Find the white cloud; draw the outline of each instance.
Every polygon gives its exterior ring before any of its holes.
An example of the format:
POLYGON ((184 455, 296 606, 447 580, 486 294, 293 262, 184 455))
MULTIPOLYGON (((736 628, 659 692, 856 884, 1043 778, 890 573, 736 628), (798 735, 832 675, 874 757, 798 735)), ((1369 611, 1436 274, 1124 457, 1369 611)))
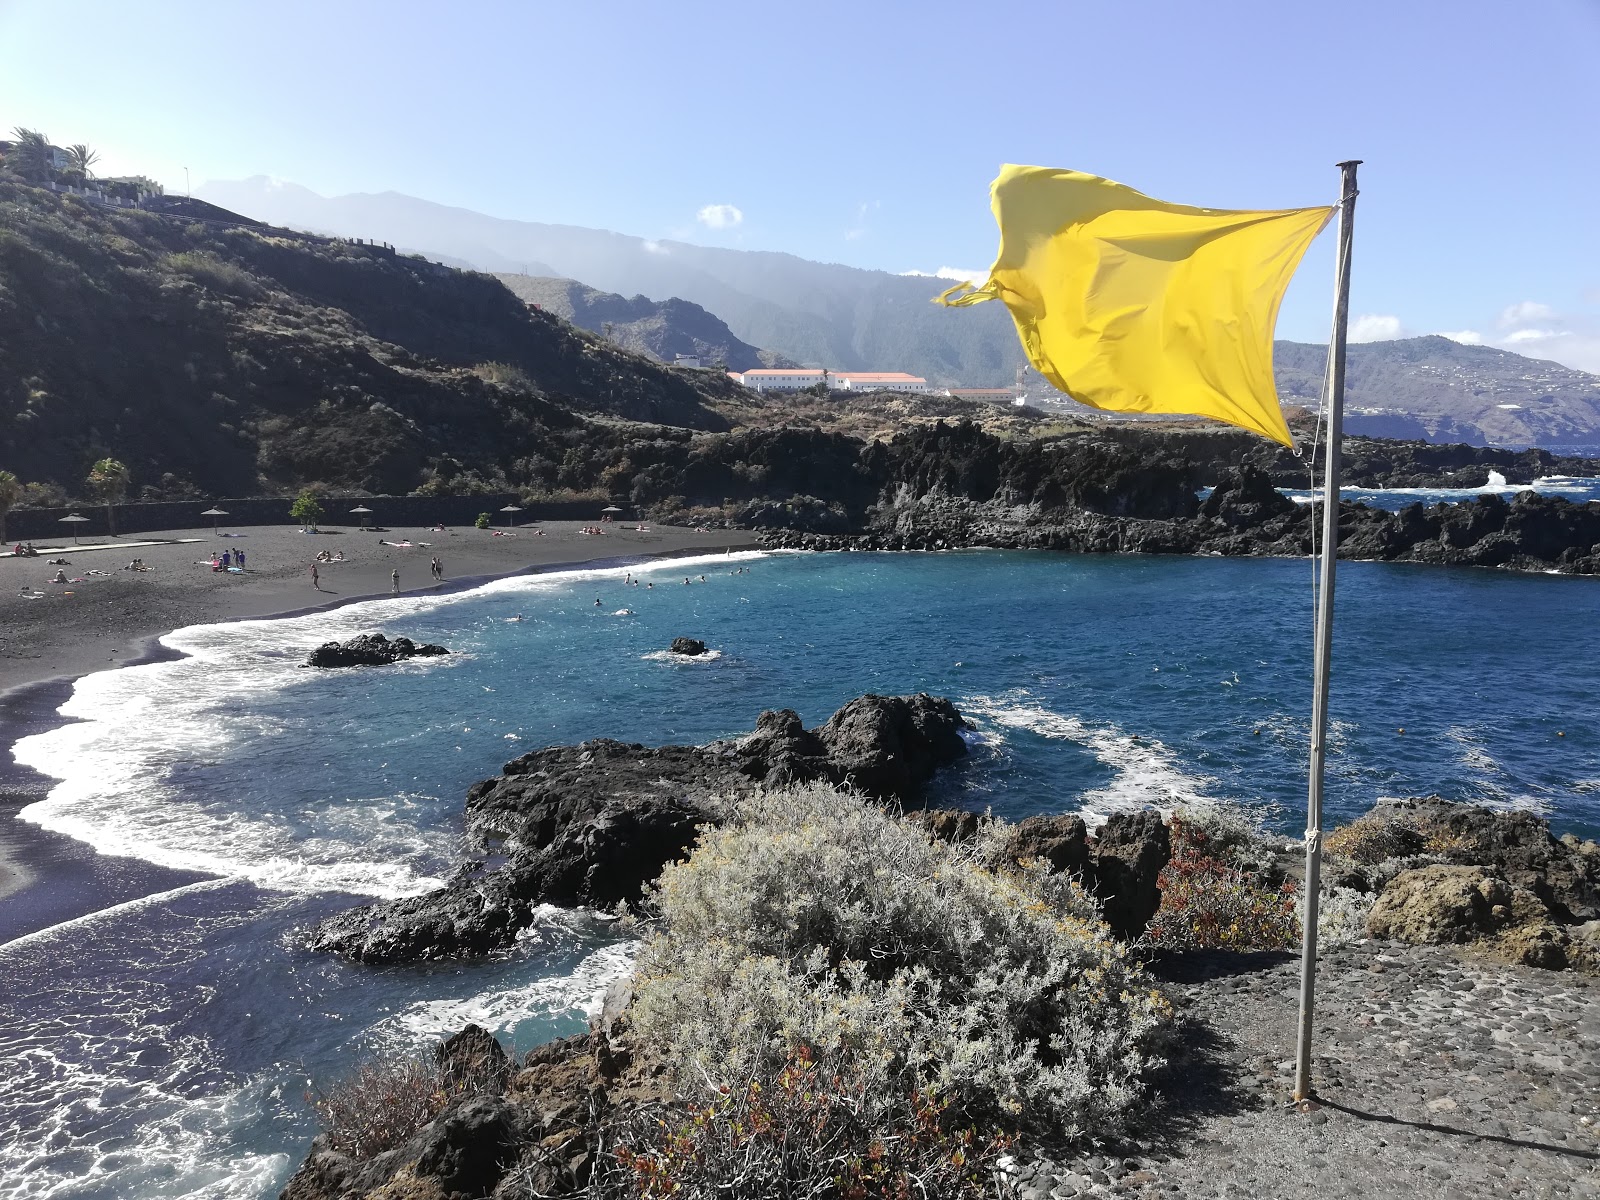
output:
POLYGON ((1524 301, 1503 309, 1498 321, 1502 328, 1512 328, 1541 321, 1550 321, 1557 317, 1555 310, 1546 304, 1533 301, 1524 301))
POLYGON ((719 230, 735 227, 742 223, 744 215, 740 209, 731 204, 713 204, 702 207, 697 214, 697 220, 710 229, 719 230))
POLYGON ((1471 330, 1463 330, 1461 331, 1440 331, 1437 335, 1464 345, 1480 345, 1484 342, 1481 332, 1471 330))
POLYGON ((665 256, 669 254, 668 249, 660 243, 653 240, 647 239, 642 242, 642 246, 645 251, 650 254, 665 256))
POLYGON ((1349 341, 1358 343, 1393 340, 1406 336, 1400 318, 1392 315, 1364 314, 1359 316, 1350 324, 1347 336, 1349 341))
POLYGON ((935 272, 930 272, 914 269, 901 272, 902 275, 945 279, 958 282, 969 281, 979 285, 989 278, 989 269, 972 270, 941 265, 935 272))
POLYGON ((1502 340, 1506 343, 1523 343, 1543 341, 1572 336, 1571 331, 1561 330, 1539 329, 1519 329, 1509 334, 1502 340))

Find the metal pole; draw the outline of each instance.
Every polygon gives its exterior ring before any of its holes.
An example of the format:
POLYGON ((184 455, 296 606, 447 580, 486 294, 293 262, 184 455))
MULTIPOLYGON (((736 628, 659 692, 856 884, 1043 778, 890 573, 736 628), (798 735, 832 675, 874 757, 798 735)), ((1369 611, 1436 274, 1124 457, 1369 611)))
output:
POLYGON ((1301 1103, 1312 1098, 1311 1053, 1320 880, 1322 812, 1339 506, 1343 402, 1353 222, 1359 160, 1338 164, 1342 173, 1342 198, 1338 227, 1335 306, 1327 373, 1328 419, 1325 456, 1322 559, 1314 644, 1314 688, 1309 771, 1302 965, 1294 1100, 1301 1103))

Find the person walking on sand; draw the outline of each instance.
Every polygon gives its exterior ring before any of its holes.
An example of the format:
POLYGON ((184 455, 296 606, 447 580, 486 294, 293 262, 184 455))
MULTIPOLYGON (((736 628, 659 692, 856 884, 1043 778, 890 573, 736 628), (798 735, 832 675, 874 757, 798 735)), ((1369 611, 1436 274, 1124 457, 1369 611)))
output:
POLYGON ((398 595, 400 591, 399 573, 396 569, 391 572, 392 594, 398 595))
POLYGON ((314 588, 321 591, 318 566, 314 561, 311 566, 311 576, 314 588))

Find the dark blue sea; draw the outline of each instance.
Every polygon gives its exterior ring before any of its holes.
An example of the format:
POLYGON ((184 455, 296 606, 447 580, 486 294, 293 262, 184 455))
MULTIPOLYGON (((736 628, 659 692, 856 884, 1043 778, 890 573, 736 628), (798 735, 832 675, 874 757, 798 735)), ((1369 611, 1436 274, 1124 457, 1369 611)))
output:
MULTIPOLYGON (((18 742, 16 757, 60 782, 23 819, 111 854, 198 873, 192 882, 0 944, 0 1197, 269 1197, 281 1186, 315 1131, 303 1094, 370 1054, 411 1049, 475 1020, 523 1048, 582 1027, 597 992, 629 963, 629 946, 593 915, 553 909, 513 951, 487 962, 378 970, 299 950, 294 930, 354 903, 426 890, 457 860, 464 790, 522 751, 602 735, 650 743, 695 742, 748 730, 764 707, 792 707, 813 724, 860 692, 950 695, 976 725, 970 758, 939 781, 935 802, 988 808, 1004 816, 1186 804, 1242 805, 1289 839, 1302 827, 1310 695, 1312 576, 1308 561, 963 552, 933 555, 737 555, 643 565, 628 584, 623 568, 509 579, 451 597, 382 601, 300 619, 187 628, 164 639, 189 657, 90 676, 78 683, 62 727, 18 742), (377 630, 445 643, 454 654, 386 669, 322 674, 297 665, 322 640, 377 630), (675 662, 661 652, 676 634, 704 638, 718 653, 708 661, 675 662)), ((1357 563, 1340 565, 1328 809, 1334 819, 1358 815, 1380 797, 1434 794, 1547 813, 1556 829, 1600 835, 1600 684, 1592 633, 1600 624, 1600 580, 1357 563)))

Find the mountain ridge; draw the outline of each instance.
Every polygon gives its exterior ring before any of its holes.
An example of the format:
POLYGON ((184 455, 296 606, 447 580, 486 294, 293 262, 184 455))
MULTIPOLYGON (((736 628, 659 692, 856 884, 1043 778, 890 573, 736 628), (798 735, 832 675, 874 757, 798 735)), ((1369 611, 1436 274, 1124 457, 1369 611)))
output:
MULTIPOLYGON (((277 222, 384 240, 473 263, 481 269, 568 277, 602 292, 694 303, 721 320, 736 338, 806 365, 841 370, 907 370, 938 386, 1010 386, 1025 360, 1008 313, 999 303, 952 311, 929 303, 949 281, 812 262, 784 252, 736 250, 641 238, 615 232, 494 217, 389 191, 327 199, 296 185, 273 185, 261 178, 205 184, 199 191, 209 200, 277 222)), ((1356 344, 1349 348, 1347 411, 1352 433, 1480 444, 1537 445, 1584 453, 1600 445, 1600 377, 1489 347, 1466 346, 1437 337, 1356 344)), ((1280 394, 1287 403, 1316 402, 1326 347, 1279 341, 1276 361, 1280 394)))

